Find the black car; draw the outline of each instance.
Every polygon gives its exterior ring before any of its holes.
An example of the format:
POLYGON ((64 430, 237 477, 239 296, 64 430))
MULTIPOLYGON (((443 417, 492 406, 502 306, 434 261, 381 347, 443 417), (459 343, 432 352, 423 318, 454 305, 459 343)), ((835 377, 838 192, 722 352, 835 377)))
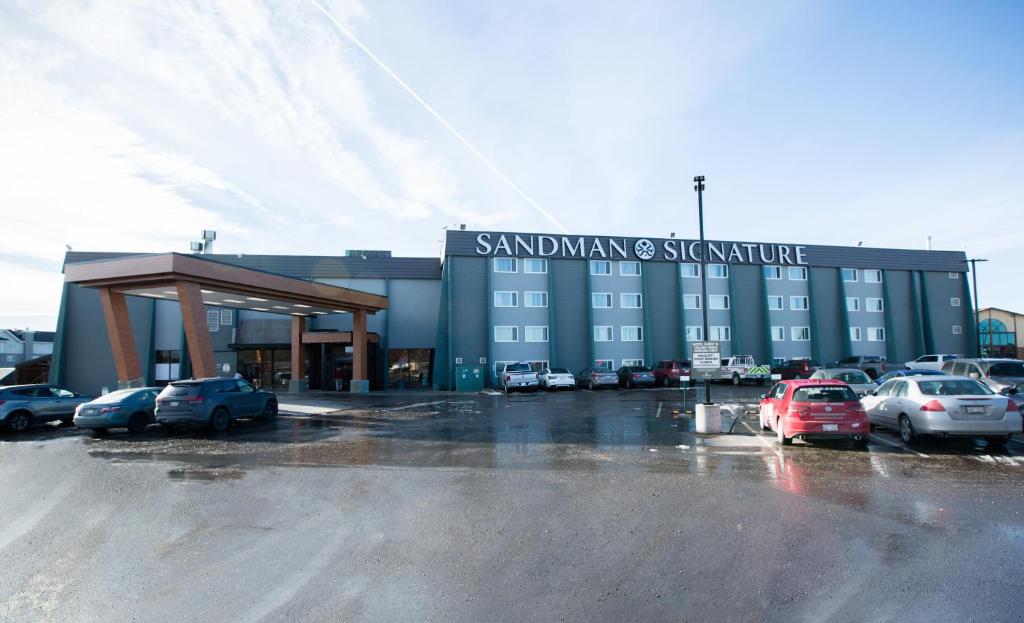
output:
POLYGON ((623 366, 617 372, 620 386, 630 389, 637 386, 654 387, 656 380, 655 376, 651 369, 645 366, 623 366))

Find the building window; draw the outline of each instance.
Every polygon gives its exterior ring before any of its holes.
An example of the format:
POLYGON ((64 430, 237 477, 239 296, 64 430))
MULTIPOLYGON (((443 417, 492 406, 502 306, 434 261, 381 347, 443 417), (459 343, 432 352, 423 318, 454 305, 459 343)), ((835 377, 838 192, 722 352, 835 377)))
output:
POLYGON ((632 366, 644 366, 644 359, 622 359, 621 363, 623 367, 632 366))
POLYGON ((531 258, 525 258, 523 261, 523 273, 540 274, 547 273, 547 259, 531 258))
POLYGON ((708 272, 707 274, 709 278, 715 278, 724 279, 729 277, 728 269, 728 265, 724 264, 708 264, 707 267, 708 272))
POLYGON ((624 309, 635 309, 642 308, 642 295, 638 293, 622 293, 620 296, 620 307, 624 309))
POLYGON ((861 341, 862 337, 861 327, 850 327, 850 341, 861 341))
POLYGON ((539 372, 549 367, 549 362, 545 360, 540 360, 536 361, 527 361, 526 363, 530 366, 532 371, 540 373, 539 372))
POLYGON ((524 307, 548 307, 548 293, 545 291, 526 291, 524 294, 524 307))
POLYGON ((619 274, 623 276, 641 276, 641 269, 640 262, 636 261, 619 261, 619 274))
POLYGON ((952 297, 950 300, 950 305, 953 307, 960 307, 961 302, 959 297, 952 297))
POLYGON ((860 311, 860 299, 857 297, 846 297, 846 305, 847 311, 854 312, 860 311))
POLYGON ((496 258, 493 259, 493 271, 496 273, 517 273, 517 262, 516 258, 496 258))
POLYGON ((868 283, 882 283, 882 271, 877 269, 864 269, 864 281, 868 283))
POLYGON ((613 327, 609 326, 593 326, 593 337, 595 342, 609 342, 613 341, 613 327))
POLYGON ((949 272, 947 276, 951 279, 959 279, 959 273, 957 272, 949 272))
POLYGON ((514 291, 494 291, 494 307, 518 307, 518 292, 514 291))
POLYGON ((548 342, 548 326, 526 326, 524 329, 524 334, 525 342, 548 342))
POLYGON ((858 273, 857 269, 843 268, 841 269, 842 277, 843 282, 858 282, 858 273))
POLYGON ((882 298, 869 298, 871 297, 865 299, 865 307, 868 312, 884 312, 884 303, 882 298))
POLYGON ((809 310, 809 300, 807 296, 790 296, 790 310, 809 310))
POLYGON ((590 263, 590 274, 600 276, 607 275, 611 275, 611 262, 606 260, 592 260, 590 263))
POLYGON ((772 280, 778 280, 782 279, 782 266, 772 266, 764 265, 763 268, 763 274, 765 279, 772 280))
POLYGON ((622 326, 620 329, 620 339, 624 342, 638 342, 643 340, 643 331, 641 326, 622 326))
POLYGON ((709 295, 708 300, 709 310, 726 310, 730 308, 729 295, 709 295))
POLYGON ((180 379, 180 363, 181 351, 177 350, 155 350, 155 357, 154 380, 158 382, 168 382, 180 379))
POLYGON ((518 326, 494 326, 494 342, 518 342, 518 326))
POLYGON ((695 341, 703 341, 703 326, 685 326, 685 337, 686 341, 690 342, 695 341))
POLYGON ((869 327, 867 330, 868 341, 873 342, 885 341, 885 332, 884 328, 878 327, 869 327))
POLYGON ((597 308, 612 308, 612 293, 592 293, 592 307, 597 308))
POLYGON ((773 342, 780 342, 785 341, 785 327, 779 326, 771 326, 771 338, 773 342))
POLYGON ((220 310, 220 325, 233 325, 233 310, 230 309, 220 310))
POLYGON ((807 269, 804 267, 788 267, 788 280, 807 281, 807 269))
POLYGON ((962 333, 962 326, 960 325, 953 325, 952 327, 952 331, 953 335, 961 335, 962 333))
POLYGON ((597 370, 601 370, 610 371, 614 370, 614 360, 608 359, 596 359, 594 368, 597 370))
POLYGON ((683 295, 683 305, 684 309, 701 309, 701 299, 699 295, 683 295))
POLYGON ((767 297, 768 307, 769 310, 774 310, 776 311, 784 309, 783 304, 783 297, 781 296, 772 295, 767 297))
POLYGON ((709 326, 709 338, 713 341, 731 341, 731 332, 729 326, 709 326))
POLYGON ((795 327, 791 327, 791 341, 810 341, 810 331, 809 327, 797 327, 793 326, 795 327))
POLYGON ((700 264, 684 263, 679 266, 681 266, 681 273, 683 277, 688 278, 700 278, 700 264))
POLYGON ((220 315, 219 310, 207 310, 207 323, 209 332, 218 332, 220 324, 220 315))

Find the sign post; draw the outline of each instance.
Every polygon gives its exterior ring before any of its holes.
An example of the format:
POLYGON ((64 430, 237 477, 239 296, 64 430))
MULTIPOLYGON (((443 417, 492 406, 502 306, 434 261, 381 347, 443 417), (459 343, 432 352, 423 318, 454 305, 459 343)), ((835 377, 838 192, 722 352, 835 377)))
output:
POLYGON ((720 406, 710 403, 710 380, 712 375, 721 369, 721 352, 720 341, 699 341, 692 343, 691 368, 694 374, 699 374, 703 376, 705 385, 705 402, 696 405, 695 411, 696 419, 696 433, 721 433, 721 427, 720 406))
MULTIPOLYGON (((702 338, 707 341, 709 331, 708 312, 707 279, 706 271, 708 260, 708 246, 705 241, 704 230, 702 192, 705 188, 704 175, 694 176, 695 187, 698 197, 698 208, 700 249, 699 266, 701 282, 702 338)), ((721 433, 720 407, 713 404, 711 399, 710 376, 705 368, 704 380, 705 398, 703 403, 695 407, 696 422, 697 433, 721 433)), ((697 370, 697 344, 704 344, 706 351, 702 356, 702 363, 710 365, 710 355, 715 354, 714 369, 720 368, 720 350, 718 342, 695 342, 693 368, 697 370)))

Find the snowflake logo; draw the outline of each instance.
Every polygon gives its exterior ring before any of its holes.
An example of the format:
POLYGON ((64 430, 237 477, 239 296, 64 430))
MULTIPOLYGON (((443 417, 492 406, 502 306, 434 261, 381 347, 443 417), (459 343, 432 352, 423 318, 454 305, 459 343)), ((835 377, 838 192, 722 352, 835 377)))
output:
POLYGON ((634 250, 637 257, 643 260, 648 260, 654 257, 656 250, 654 245, 649 239, 640 239, 635 243, 634 250))

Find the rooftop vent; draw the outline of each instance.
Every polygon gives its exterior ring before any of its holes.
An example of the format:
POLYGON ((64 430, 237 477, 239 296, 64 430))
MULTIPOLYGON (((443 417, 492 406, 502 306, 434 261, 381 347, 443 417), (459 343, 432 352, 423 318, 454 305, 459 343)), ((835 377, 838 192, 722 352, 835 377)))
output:
POLYGON ((379 258, 391 258, 391 251, 387 250, 346 250, 344 254, 347 257, 379 258))

